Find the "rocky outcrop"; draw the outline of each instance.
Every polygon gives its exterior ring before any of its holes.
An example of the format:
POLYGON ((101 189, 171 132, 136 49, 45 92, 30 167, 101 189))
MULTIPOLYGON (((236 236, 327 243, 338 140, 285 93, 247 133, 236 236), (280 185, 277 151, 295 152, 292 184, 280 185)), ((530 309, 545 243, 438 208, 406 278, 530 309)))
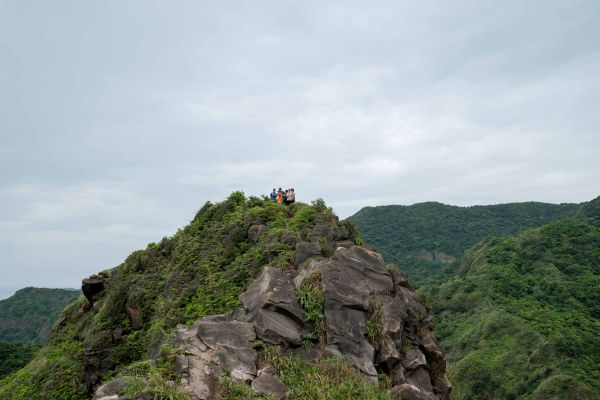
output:
POLYGON ((255 224, 257 225, 252 225, 248 230, 248 240, 252 243, 257 243, 259 238, 261 234, 267 230, 266 226, 262 224, 255 224))
MULTIPOLYGON (((390 392, 393 398, 423 400, 449 400, 450 385, 446 377, 444 355, 433 334, 433 317, 411 289, 405 277, 396 268, 387 268, 381 256, 375 251, 353 244, 345 238, 332 235, 328 245, 337 245, 331 257, 318 257, 300 269, 284 270, 272 267, 264 267, 260 275, 239 298, 244 308, 228 314, 204 317, 189 327, 179 325, 173 344, 177 352, 175 366, 181 377, 180 387, 194 400, 210 400, 219 396, 221 379, 225 377, 252 388, 257 394, 284 400, 290 391, 279 378, 277 370, 261 358, 253 346, 253 342, 262 341, 307 358, 346 355, 367 380, 378 381, 378 370, 388 374, 393 387, 390 392), (305 283, 317 284, 323 299, 324 326, 317 332, 316 327, 306 321, 306 313, 298 301, 298 294, 305 283), (307 339, 319 344, 308 352, 302 345, 307 339), (320 279, 316 281, 311 278, 318 275, 320 279)), ((296 268, 310 258, 322 253, 309 237, 296 243, 296 268)), ((260 228, 255 228, 251 234, 252 240, 258 240, 260 228)))
POLYGON ((106 278, 99 276, 92 276, 82 280, 82 291, 84 295, 88 300, 92 306, 99 298, 101 294, 104 290, 106 286, 106 278))
POLYGON ((227 316, 220 315, 203 318, 190 327, 180 326, 174 344, 182 354, 177 355, 175 368, 182 376, 181 384, 194 400, 207 400, 217 396, 219 379, 227 373, 230 378, 240 382, 250 383, 257 377, 257 353, 250 345, 256 338, 254 326, 250 323, 235 320, 227 316))
POLYGON ((321 254, 321 250, 318 244, 304 241, 301 241, 296 244, 295 257, 295 261, 294 259, 296 265, 301 265, 302 263, 310 258, 321 254))
POLYGON ((450 385, 445 376, 445 360, 433 334, 433 317, 409 288, 406 278, 395 269, 386 268, 380 254, 359 246, 339 246, 332 257, 311 262, 305 269, 286 272, 276 268, 266 267, 258 278, 240 298, 246 312, 223 316, 206 317, 189 328, 181 327, 176 340, 177 346, 185 351, 178 358, 177 366, 183 377, 183 385, 194 399, 211 399, 216 389, 211 389, 211 382, 217 382, 225 373, 235 381, 247 383, 259 394, 268 393, 279 400, 286 397, 287 389, 270 367, 261 370, 256 351, 252 349, 251 342, 255 339, 292 349, 300 347, 302 338, 311 336, 313 327, 306 323, 304 311, 299 304, 295 294, 307 277, 317 272, 321 275, 320 285, 324 295, 325 330, 322 340, 322 354, 349 356, 356 368, 363 372, 366 379, 376 381, 378 369, 388 373, 394 386, 392 393, 399 398, 434 400, 449 399, 450 385))
MULTIPOLYGON (((422 397, 437 399, 448 398, 450 385, 445 377, 445 363, 442 352, 433 335, 433 316, 421 303, 414 292, 409 289, 407 279, 396 269, 387 269, 379 253, 357 246, 353 246, 348 249, 339 246, 332 258, 311 263, 301 275, 306 276, 312 271, 320 271, 322 288, 325 294, 325 350, 332 355, 342 354, 349 355, 357 368, 369 378, 375 380, 379 369, 389 374, 395 386, 408 385, 416 387, 422 397)), ((296 285, 302 284, 302 279, 296 278, 296 285)))
POLYGON ((102 400, 103 399, 118 398, 119 393, 121 393, 126 386, 132 382, 134 378, 130 376, 123 376, 114 379, 107 383, 99 387, 95 392, 95 398, 102 400))
POLYGON ((266 342, 275 344, 288 343, 297 343, 306 332, 304 320, 304 312, 296 299, 295 288, 289 273, 284 272, 277 268, 265 267, 261 274, 248 289, 240 296, 240 300, 248 312, 248 321, 253 324, 258 338, 266 342))

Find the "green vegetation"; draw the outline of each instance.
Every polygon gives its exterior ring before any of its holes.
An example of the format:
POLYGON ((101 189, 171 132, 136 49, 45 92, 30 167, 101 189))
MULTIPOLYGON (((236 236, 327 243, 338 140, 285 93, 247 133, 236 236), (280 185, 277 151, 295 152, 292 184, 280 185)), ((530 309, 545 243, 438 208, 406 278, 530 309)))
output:
POLYGON ((52 289, 28 287, 18 291, 10 298, 0 301, 0 341, 13 342, 34 342, 38 344, 44 343, 52 327, 65 307, 76 300, 82 292, 76 290, 52 289))
POLYGON ((88 397, 87 391, 83 383, 84 373, 82 366, 84 350, 82 344, 73 340, 66 340, 54 346, 46 346, 39 351, 36 356, 26 367, 19 370, 14 374, 0 381, 0 399, 13 400, 43 399, 60 400, 80 400, 88 397))
MULTIPOLYGON (((203 316, 226 312, 241 306, 238 297, 257 276, 265 265, 288 269, 294 255, 294 245, 281 243, 282 235, 294 235, 303 240, 319 239, 321 233, 316 228, 325 225, 340 229, 347 229, 340 225, 330 208, 319 200, 310 205, 298 203, 288 206, 278 205, 269 200, 252 197, 248 199, 240 192, 234 192, 223 202, 216 204, 205 203, 190 224, 171 237, 149 244, 146 249, 134 252, 118 267, 101 273, 107 280, 107 287, 92 308, 83 297, 65 310, 60 324, 55 327, 46 345, 29 365, 0 382, 0 399, 89 399, 84 382, 97 376, 107 379, 129 365, 152 358, 160 347, 171 340, 174 327, 179 323, 190 323, 203 316), (249 238, 249 227, 260 224, 266 227, 256 239, 249 238), (95 366, 93 373, 84 373, 84 356, 87 363, 95 366)), ((148 382, 158 383, 156 372, 143 376, 148 382)))
POLYGON ((299 304, 303 307, 306 312, 305 321, 313 324, 315 328, 315 333, 320 337, 324 336, 325 328, 325 309, 324 311, 325 296, 321 286, 321 276, 320 271, 314 271, 306 278, 300 287, 297 294, 299 304))
POLYGON ((373 383, 367 382, 362 374, 355 369, 347 358, 339 357, 323 358, 312 363, 295 356, 283 356, 272 349, 266 349, 266 358, 279 370, 281 380, 287 385, 291 392, 289 400, 347 400, 351 399, 374 400, 386 400, 391 398, 387 391, 389 383, 386 379, 381 379, 380 383, 373 383))
POLYGON ((1 378, 25 366, 33 357, 39 348, 38 345, 31 343, 22 343, 0 342, 0 378, 1 378))
POLYGON ((173 363, 172 356, 169 346, 164 346, 157 360, 149 360, 139 361, 120 369, 122 370, 119 375, 133 378, 127 383, 119 394, 134 398, 139 395, 146 394, 157 400, 190 400, 190 396, 186 393, 177 388, 176 383, 180 377, 173 370, 173 363))
POLYGON ((446 282, 424 286, 421 290, 431 301, 437 320, 436 335, 447 352, 450 378, 453 384, 453 399, 572 399, 577 398, 600 399, 600 266, 600 230, 584 220, 565 219, 510 237, 491 238, 468 251, 456 276, 446 282))
POLYGON ((528 228, 537 227, 562 218, 574 216, 580 206, 576 204, 563 204, 557 205, 533 202, 483 206, 461 207, 451 206, 433 202, 429 202, 406 206, 391 206, 367 207, 362 209, 348 219, 356 224, 362 236, 367 242, 376 246, 387 261, 399 265, 415 287, 428 283, 445 279, 453 275, 457 267, 455 261, 459 259, 465 251, 480 241, 494 236, 514 234, 528 228))
POLYGON ((384 326, 383 322, 384 314, 383 304, 376 300, 371 300, 370 305, 370 312, 367 319, 366 324, 367 332, 367 336, 371 344, 376 344, 382 339, 384 326))

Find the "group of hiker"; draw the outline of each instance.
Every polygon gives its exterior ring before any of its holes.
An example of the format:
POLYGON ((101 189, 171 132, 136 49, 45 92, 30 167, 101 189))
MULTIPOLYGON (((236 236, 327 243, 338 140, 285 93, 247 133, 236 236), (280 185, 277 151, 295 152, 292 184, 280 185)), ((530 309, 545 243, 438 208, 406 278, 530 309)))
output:
POLYGON ((270 199, 280 204, 288 205, 295 202, 295 193, 293 188, 283 191, 280 187, 277 191, 274 187, 270 195, 270 199))

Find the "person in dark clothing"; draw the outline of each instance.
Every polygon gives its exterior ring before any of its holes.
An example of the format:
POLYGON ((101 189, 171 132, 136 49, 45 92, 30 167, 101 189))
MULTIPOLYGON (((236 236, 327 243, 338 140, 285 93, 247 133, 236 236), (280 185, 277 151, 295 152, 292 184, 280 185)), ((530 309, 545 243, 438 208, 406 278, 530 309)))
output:
POLYGON ((288 199, 289 189, 288 190, 287 188, 283 194, 283 203, 284 205, 288 205, 289 204, 288 199))
POLYGON ((273 190, 270 195, 270 199, 275 202, 277 202, 277 192, 275 188, 273 188, 273 190))

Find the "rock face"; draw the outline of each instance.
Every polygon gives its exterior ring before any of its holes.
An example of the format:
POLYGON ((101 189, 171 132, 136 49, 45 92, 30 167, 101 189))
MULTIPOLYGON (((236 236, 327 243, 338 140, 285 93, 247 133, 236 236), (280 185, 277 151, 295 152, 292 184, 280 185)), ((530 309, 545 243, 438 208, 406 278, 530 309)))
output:
MULTIPOLYGON (((433 334, 433 317, 410 288, 405 277, 396 268, 386 268, 382 257, 375 251, 354 245, 345 238, 333 237, 327 245, 333 248, 331 257, 317 259, 302 268, 283 271, 273 267, 264 267, 261 274, 239 298, 244 308, 225 315, 206 316, 189 327, 179 325, 173 344, 178 354, 174 366, 181 375, 180 387, 194 400, 208 400, 220 397, 220 380, 224 377, 249 386, 258 394, 282 400, 288 396, 289 390, 279 378, 277 370, 262 359, 252 345, 256 339, 308 357, 346 355, 367 380, 378 381, 378 370, 387 373, 392 383, 392 399, 447 400, 450 396, 450 385, 445 375, 445 358, 433 334), (320 277, 316 284, 323 295, 324 326, 318 333, 312 324, 306 322, 306 315, 297 298, 303 284, 312 282, 315 275, 320 277), (307 339, 318 343, 318 349, 307 352, 302 345, 307 339)), ((311 241, 299 240, 296 244, 296 268, 311 257, 321 254, 320 248, 311 241)), ((260 227, 250 233, 251 238, 258 238, 260 227)), ((115 391, 104 390, 101 394, 110 395, 115 391)))
MULTIPOLYGON (((320 272, 322 290, 324 294, 325 332, 322 341, 322 353, 332 355, 347 355, 367 379, 376 381, 378 369, 390 375, 394 387, 392 393, 398 398, 436 400, 449 398, 450 384, 446 378, 444 356, 433 335, 433 317, 408 287, 408 282, 398 270, 386 268, 380 254, 359 246, 344 245, 336 249, 332 257, 311 262, 305 269, 286 272, 276 268, 265 267, 262 273, 240 298, 246 313, 206 317, 189 328, 180 327, 175 343, 184 353, 178 357, 177 366, 183 377, 182 384, 193 399, 212 399, 216 392, 215 383, 226 373, 235 381, 247 383, 259 394, 268 394, 281 400, 286 397, 287 389, 270 367, 261 370, 256 352, 250 345, 255 339, 293 349, 301 346, 301 338, 310 336, 313 327, 304 321, 305 314, 296 297, 296 291, 312 273, 320 272)), ((303 242, 299 242, 302 248, 307 247, 303 242)))
MULTIPOLYGON (((409 385, 417 389, 422 398, 445 399, 449 397, 450 386, 445 376, 445 359, 433 335, 433 317, 417 298, 415 293, 409 289, 407 281, 397 269, 387 269, 379 253, 357 246, 353 246, 348 249, 341 247, 337 248, 332 258, 311 263, 307 268, 307 272, 320 270, 322 286, 325 294, 325 317, 326 323, 325 350, 331 354, 348 354, 358 369, 371 379, 376 380, 378 369, 390 374, 394 386, 409 385)), ((301 280, 296 279, 296 284, 301 284, 301 280)))
POLYGON ((230 378, 240 382, 250 383, 257 377, 257 353, 251 346, 251 342, 257 338, 252 324, 235 320, 230 316, 219 315, 203 318, 190 327, 180 326, 174 344, 184 353, 177 356, 176 361, 176 369, 182 376, 182 384, 193 400, 207 400, 217 396, 219 379, 227 372, 230 378))
POLYGON ((271 267, 265 267, 262 273, 248 289, 240 296, 240 300, 248 312, 248 321, 254 324, 256 332, 258 338, 268 343, 279 344, 286 342, 299 342, 303 333, 307 333, 304 322, 304 313, 296 298, 294 285, 290 278, 290 274, 284 272, 279 269, 271 267))

